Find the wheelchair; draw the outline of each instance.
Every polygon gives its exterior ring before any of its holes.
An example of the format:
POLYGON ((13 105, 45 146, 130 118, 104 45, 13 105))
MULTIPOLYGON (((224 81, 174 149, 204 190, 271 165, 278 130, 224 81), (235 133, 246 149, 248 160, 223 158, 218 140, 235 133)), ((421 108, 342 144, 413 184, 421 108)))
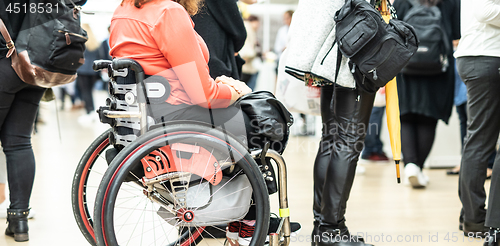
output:
POLYGON ((115 59, 111 61, 100 60, 94 62, 94 71, 107 69, 111 80, 108 85, 109 96, 105 107, 101 107, 98 111, 101 122, 110 124, 111 128, 96 138, 83 155, 76 169, 72 185, 72 204, 74 216, 83 235, 91 245, 195 245, 206 239, 208 244, 225 245, 224 239, 218 239, 206 229, 211 228, 224 232, 226 231, 215 226, 245 219, 255 220, 255 231, 248 245, 257 246, 265 245, 276 246, 289 246, 291 230, 288 205, 286 164, 280 153, 269 148, 269 143, 261 149, 249 149, 231 134, 206 123, 189 121, 155 122, 148 114, 148 106, 156 93, 163 90, 154 79, 146 79, 143 69, 136 61, 129 59, 115 59), (269 170, 271 163, 272 159, 277 167, 280 224, 277 231, 268 234, 270 211, 269 196, 265 181, 274 179, 269 170), (126 77, 129 73, 134 74, 134 83, 126 84, 117 83, 118 77, 126 77))

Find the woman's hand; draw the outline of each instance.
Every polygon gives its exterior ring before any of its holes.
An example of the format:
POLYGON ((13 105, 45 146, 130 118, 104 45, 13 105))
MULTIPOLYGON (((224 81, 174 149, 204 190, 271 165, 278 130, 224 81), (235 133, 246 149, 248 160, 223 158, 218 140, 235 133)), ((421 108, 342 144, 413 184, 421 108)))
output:
POLYGON ((219 76, 221 77, 217 77, 215 81, 216 83, 220 83, 228 85, 231 91, 231 104, 233 103, 242 96, 251 92, 253 91, 245 84, 245 83, 226 76, 219 76))
POLYGON ((215 82, 218 83, 222 83, 230 86, 231 87, 241 96, 249 93, 252 92, 251 88, 248 87, 245 83, 234 79, 223 75, 216 78, 215 82))

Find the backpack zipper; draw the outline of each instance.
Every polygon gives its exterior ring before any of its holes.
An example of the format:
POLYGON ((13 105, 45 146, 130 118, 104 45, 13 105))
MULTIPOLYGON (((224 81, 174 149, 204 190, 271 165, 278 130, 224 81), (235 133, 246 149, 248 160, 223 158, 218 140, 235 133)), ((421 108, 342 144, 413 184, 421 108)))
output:
POLYGON ((88 38, 84 36, 74 33, 66 32, 61 30, 57 31, 64 34, 66 38, 66 44, 69 45, 71 44, 71 40, 69 36, 71 35, 72 36, 78 37, 84 39, 84 40, 88 40, 88 38))
POLYGON ((377 69, 380 66, 386 62, 391 56, 395 49, 395 46, 392 46, 390 51, 387 57, 380 63, 372 69, 367 72, 369 73, 373 73, 373 78, 374 80, 378 80, 377 69))

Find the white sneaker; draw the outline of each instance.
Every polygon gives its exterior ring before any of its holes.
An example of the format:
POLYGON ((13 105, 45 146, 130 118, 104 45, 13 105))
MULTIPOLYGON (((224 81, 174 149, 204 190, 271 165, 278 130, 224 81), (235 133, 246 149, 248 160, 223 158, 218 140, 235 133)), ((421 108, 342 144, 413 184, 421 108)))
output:
POLYGON ((98 122, 99 120, 98 116, 95 112, 91 112, 88 114, 83 115, 79 117, 78 118, 78 123, 83 126, 86 126, 95 122, 98 122))
POLYGON ((408 163, 405 167, 404 171, 405 173, 405 183, 412 184, 410 185, 414 188, 425 188, 427 185, 428 181, 428 177, 422 173, 422 170, 416 165, 412 163, 408 163))
POLYGON ((360 175, 365 173, 366 172, 366 168, 358 164, 356 168, 355 173, 360 175))

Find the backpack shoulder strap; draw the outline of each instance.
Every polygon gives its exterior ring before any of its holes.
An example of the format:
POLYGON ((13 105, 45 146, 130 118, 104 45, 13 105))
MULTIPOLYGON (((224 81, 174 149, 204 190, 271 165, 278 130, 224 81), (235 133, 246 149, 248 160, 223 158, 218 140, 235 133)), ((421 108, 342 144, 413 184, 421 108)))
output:
POLYGON ((408 0, 408 1, 411 5, 412 7, 419 6, 421 5, 419 1, 420 0, 408 0))
POLYGON ((6 45, 9 50, 6 56, 8 59, 15 51, 15 47, 14 42, 11 37, 5 24, 1 18, 0 19, 0 31, 3 37, 6 42, 6 45))

